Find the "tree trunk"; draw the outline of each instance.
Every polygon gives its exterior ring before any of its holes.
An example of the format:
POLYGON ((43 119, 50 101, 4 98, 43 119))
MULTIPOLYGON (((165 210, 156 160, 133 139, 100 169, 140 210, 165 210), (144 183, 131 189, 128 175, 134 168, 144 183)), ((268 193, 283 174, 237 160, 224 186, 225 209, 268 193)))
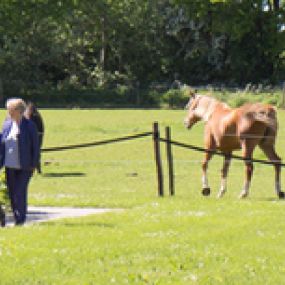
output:
POLYGON ((100 64, 103 74, 100 84, 100 85, 104 85, 105 81, 105 73, 106 55, 106 18, 105 11, 103 11, 103 15, 101 18, 101 27, 102 31, 101 36, 101 42, 100 59, 100 64))
POLYGON ((105 68, 105 64, 106 50, 106 19, 105 12, 104 14, 101 18, 101 26, 102 30, 101 37, 101 43, 100 60, 100 64, 104 72, 105 68))

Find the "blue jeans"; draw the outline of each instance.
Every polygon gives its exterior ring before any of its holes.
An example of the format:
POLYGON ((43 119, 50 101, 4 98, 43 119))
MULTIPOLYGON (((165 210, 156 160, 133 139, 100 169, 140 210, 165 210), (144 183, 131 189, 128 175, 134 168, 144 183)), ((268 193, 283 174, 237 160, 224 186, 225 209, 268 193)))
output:
POLYGON ((32 170, 15 169, 11 168, 5 168, 6 172, 7 186, 11 203, 11 205, 15 220, 16 224, 22 224, 26 221, 27 207, 27 192, 28 184, 32 175, 32 170))

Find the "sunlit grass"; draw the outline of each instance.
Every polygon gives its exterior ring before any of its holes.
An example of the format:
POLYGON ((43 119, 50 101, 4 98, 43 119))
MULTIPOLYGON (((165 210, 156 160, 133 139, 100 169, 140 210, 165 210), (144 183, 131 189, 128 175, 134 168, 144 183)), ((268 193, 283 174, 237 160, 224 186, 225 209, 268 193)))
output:
MULTIPOLYGON (((20 228, 1 229, 0 243, 1 267, 0 284, 100 284, 235 284, 283 284, 285 269, 284 254, 285 226, 282 220, 285 204, 277 199, 274 190, 274 173, 272 167, 256 165, 249 199, 240 202, 237 197, 242 187, 244 170, 243 163, 234 161, 229 171, 228 192, 220 201, 215 197, 219 188, 222 159, 216 156, 209 165, 209 180, 213 194, 207 198, 201 197, 201 166, 202 154, 173 147, 176 178, 176 196, 172 198, 167 197, 167 178, 165 184, 166 198, 158 198, 152 140, 150 137, 128 142, 70 151, 44 153, 42 159, 44 176, 36 175, 32 181, 29 193, 29 203, 35 205, 78 206, 93 206, 123 208, 123 212, 98 215, 75 219, 68 219, 20 228)), ((93 141, 147 131, 151 131, 153 121, 160 121, 162 136, 166 125, 172 126, 172 139, 203 146, 203 124, 196 125, 191 131, 185 130, 182 123, 185 111, 151 110, 42 110, 46 126, 45 147, 93 141)), ((277 143, 277 152, 285 158, 284 140, 285 134, 285 112, 279 111, 280 131, 277 143)), ((263 154, 257 149, 255 157, 264 158, 263 154)), ((165 159, 165 147, 162 143, 162 155, 165 159)), ((164 173, 168 172, 164 158, 164 173)))

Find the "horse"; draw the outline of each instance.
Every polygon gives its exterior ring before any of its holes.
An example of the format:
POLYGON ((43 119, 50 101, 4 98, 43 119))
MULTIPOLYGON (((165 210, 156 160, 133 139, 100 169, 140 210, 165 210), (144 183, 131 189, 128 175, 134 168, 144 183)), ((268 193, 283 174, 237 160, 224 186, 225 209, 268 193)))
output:
POLYGON ((281 167, 281 160, 275 150, 275 144, 278 128, 277 113, 275 108, 269 104, 253 103, 247 103, 237 108, 231 108, 226 104, 210 96, 201 95, 191 90, 189 93, 190 98, 186 108, 188 112, 184 120, 185 126, 189 129, 198 122, 202 120, 205 124, 204 144, 206 150, 202 165, 203 176, 202 177, 202 194, 205 196, 210 195, 211 191, 208 182, 207 174, 208 164, 213 155, 213 151, 218 150, 224 154, 224 161, 221 173, 221 183, 220 190, 217 197, 220 198, 227 192, 227 177, 233 151, 241 149, 245 165, 245 176, 243 188, 239 196, 241 198, 246 198, 249 194, 250 184, 253 172, 253 162, 251 161, 255 147, 259 146, 269 160, 273 163, 275 171, 275 190, 279 199, 284 198, 284 192, 281 191, 280 177, 281 167))

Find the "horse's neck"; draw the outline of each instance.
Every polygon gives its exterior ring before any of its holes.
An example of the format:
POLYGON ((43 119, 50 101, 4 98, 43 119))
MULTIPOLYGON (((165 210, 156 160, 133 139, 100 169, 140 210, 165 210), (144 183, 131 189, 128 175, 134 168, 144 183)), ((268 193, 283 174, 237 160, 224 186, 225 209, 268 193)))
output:
POLYGON ((203 121, 207 122, 211 117, 213 113, 219 109, 227 110, 231 110, 231 108, 225 103, 219 101, 214 98, 206 96, 202 96, 205 101, 204 106, 204 113, 202 117, 203 121))

